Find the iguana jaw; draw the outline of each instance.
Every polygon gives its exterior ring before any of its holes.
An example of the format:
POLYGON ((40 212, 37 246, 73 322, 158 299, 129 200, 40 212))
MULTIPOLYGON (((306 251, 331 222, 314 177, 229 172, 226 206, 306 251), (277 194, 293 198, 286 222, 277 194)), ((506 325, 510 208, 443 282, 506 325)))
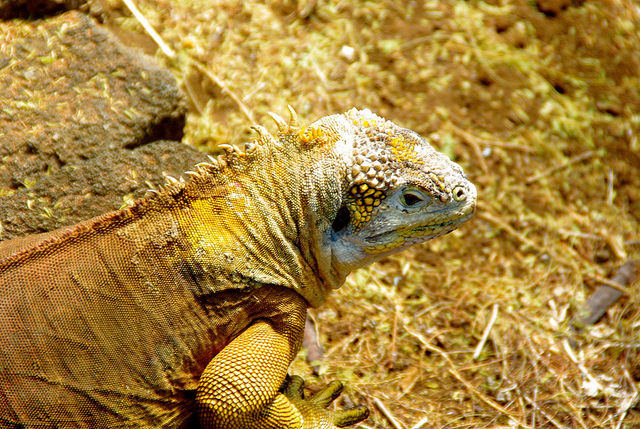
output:
POLYGON ((449 233, 467 221, 473 216, 473 212, 448 220, 441 222, 431 222, 420 225, 405 228, 398 230, 386 231, 366 238, 364 241, 374 248, 370 253, 376 253, 376 246, 386 246, 387 242, 394 241, 394 237, 400 237, 404 239, 403 246, 408 246, 436 238, 449 233))
POLYGON ((383 203, 373 215, 371 222, 363 228, 357 229, 349 227, 342 231, 332 234, 332 265, 336 271, 349 272, 377 261, 388 255, 401 251, 415 244, 421 243, 446 234, 457 228, 472 217, 475 209, 476 197, 476 188, 468 181, 466 185, 467 193, 465 201, 458 203, 451 201, 447 203, 435 202, 421 210, 417 210, 413 213, 408 213, 396 204, 397 195, 392 195, 387 203, 383 203))

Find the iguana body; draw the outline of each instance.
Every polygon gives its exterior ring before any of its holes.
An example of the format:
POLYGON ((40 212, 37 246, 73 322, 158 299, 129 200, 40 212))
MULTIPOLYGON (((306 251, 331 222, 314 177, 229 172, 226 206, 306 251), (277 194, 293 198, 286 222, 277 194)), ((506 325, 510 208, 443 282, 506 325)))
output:
POLYGON ((323 409, 340 391, 336 384, 310 400, 300 399, 301 383, 296 379, 281 392, 288 366, 299 350, 307 307, 320 305, 331 290, 340 286, 350 271, 408 246, 451 231, 470 217, 475 205, 475 190, 460 168, 418 136, 368 112, 352 110, 343 115, 327 116, 301 131, 294 112, 289 125, 273 114, 279 129, 277 140, 259 126, 259 137, 242 151, 229 147, 217 162, 200 165, 187 183, 177 182, 130 207, 53 233, 0 243, 0 428, 143 427, 190 427, 199 423, 202 428, 334 428, 366 418, 366 409, 332 413, 323 409))

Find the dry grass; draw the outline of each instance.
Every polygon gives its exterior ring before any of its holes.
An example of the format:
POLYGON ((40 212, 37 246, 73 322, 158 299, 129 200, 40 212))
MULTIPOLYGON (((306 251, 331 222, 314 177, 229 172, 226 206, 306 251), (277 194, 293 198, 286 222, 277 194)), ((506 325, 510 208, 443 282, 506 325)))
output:
MULTIPOLYGON (((640 16, 636 5, 629 0, 591 1, 569 4, 554 16, 544 15, 526 0, 352 2, 342 1, 260 2, 254 1, 140 0, 137 5, 177 55, 172 60, 160 52, 157 57, 173 71, 191 102, 186 141, 213 152, 219 143, 240 143, 249 137, 249 116, 273 128, 265 112, 286 112, 286 104, 294 105, 304 123, 354 106, 365 107, 431 138, 436 146, 460 163, 479 189, 478 217, 456 232, 358 272, 314 314, 326 352, 317 378, 301 356, 292 369, 316 384, 338 377, 350 385, 344 401, 368 404, 373 414, 360 428, 640 428, 640 308, 636 283, 599 324, 577 336, 582 347, 574 352, 568 345, 570 319, 601 279, 608 276, 628 257, 640 258, 640 112, 640 16), (484 334, 487 338, 476 359, 474 355, 484 334), (493 314, 496 322, 486 329, 493 314)), ((123 16, 112 23, 128 31, 144 33, 137 19, 123 16)))

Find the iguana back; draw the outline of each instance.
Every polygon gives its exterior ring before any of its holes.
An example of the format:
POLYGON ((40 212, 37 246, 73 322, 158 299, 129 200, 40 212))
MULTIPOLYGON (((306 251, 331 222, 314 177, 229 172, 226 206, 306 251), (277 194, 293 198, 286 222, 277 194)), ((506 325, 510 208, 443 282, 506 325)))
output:
POLYGON ((199 418, 202 427, 238 428, 330 428, 367 417, 363 410, 334 414, 322 409, 327 400, 302 401, 296 381, 279 394, 289 364, 299 349, 307 306, 319 306, 332 289, 340 286, 350 271, 410 245, 449 232, 471 216, 475 203, 475 191, 458 166, 433 150, 424 139, 364 110, 326 117, 302 130, 293 111, 289 125, 276 115, 279 141, 258 126, 259 138, 247 145, 245 153, 227 146, 227 154, 214 163, 200 165, 188 183, 177 182, 128 208, 46 235, 0 243, 0 427, 189 427, 199 418))
POLYGON ((12 260, 3 264, 0 304, 2 318, 0 322, 0 379, 3 393, 0 400, 0 427, 38 426, 51 427, 101 427, 129 422, 132 427, 137 419, 144 419, 140 426, 156 425, 161 428, 171 419, 184 420, 190 413, 184 411, 192 406, 199 375, 216 351, 216 340, 230 333, 221 333, 217 323, 225 320, 210 317, 203 305, 199 305, 190 283, 177 275, 163 248, 141 246, 116 232, 135 223, 135 217, 116 213, 84 224, 82 228, 73 229, 59 238, 44 242, 12 256, 12 260), (104 414, 114 414, 108 420, 104 414))

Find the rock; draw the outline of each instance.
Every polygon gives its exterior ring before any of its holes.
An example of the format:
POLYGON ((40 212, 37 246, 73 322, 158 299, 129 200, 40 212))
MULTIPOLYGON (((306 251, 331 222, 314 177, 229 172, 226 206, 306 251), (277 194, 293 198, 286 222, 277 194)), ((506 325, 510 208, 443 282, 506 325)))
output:
POLYGON ((181 140, 185 121, 185 105, 172 75, 150 58, 120 44, 115 37, 81 13, 72 11, 47 20, 0 22, 0 91, 3 100, 0 106, 0 240, 62 227, 122 207, 124 199, 140 198, 146 190, 164 182, 163 173, 177 177, 207 157, 194 149, 175 141, 152 142, 159 140, 181 140))
POLYGON ((545 14, 550 16, 554 16, 566 9, 572 4, 572 0, 536 0, 536 4, 539 10, 545 14))
POLYGON ((0 0, 0 19, 29 18, 37 18, 63 11, 66 11, 86 7, 88 0, 0 0))
POLYGON ((54 173, 42 175, 32 187, 18 189, 9 196, 0 196, 0 240, 13 238, 35 233, 46 232, 65 226, 120 208, 128 202, 142 197, 148 189, 156 189, 165 183, 164 175, 178 177, 198 163, 206 161, 206 156, 192 147, 173 141, 159 141, 130 150, 110 150, 91 159, 65 165, 54 173))
POLYGON ((182 136, 185 108, 178 89, 171 74, 146 56, 123 46, 107 31, 82 14, 72 11, 52 19, 32 22, 14 21, 0 23, 0 34, 4 42, 0 47, 0 88, 5 103, 0 111, 0 156, 4 162, 0 169, 0 185, 15 189, 35 175, 58 169, 66 164, 93 157, 105 151, 120 148, 133 148, 158 139, 180 140, 182 136))

